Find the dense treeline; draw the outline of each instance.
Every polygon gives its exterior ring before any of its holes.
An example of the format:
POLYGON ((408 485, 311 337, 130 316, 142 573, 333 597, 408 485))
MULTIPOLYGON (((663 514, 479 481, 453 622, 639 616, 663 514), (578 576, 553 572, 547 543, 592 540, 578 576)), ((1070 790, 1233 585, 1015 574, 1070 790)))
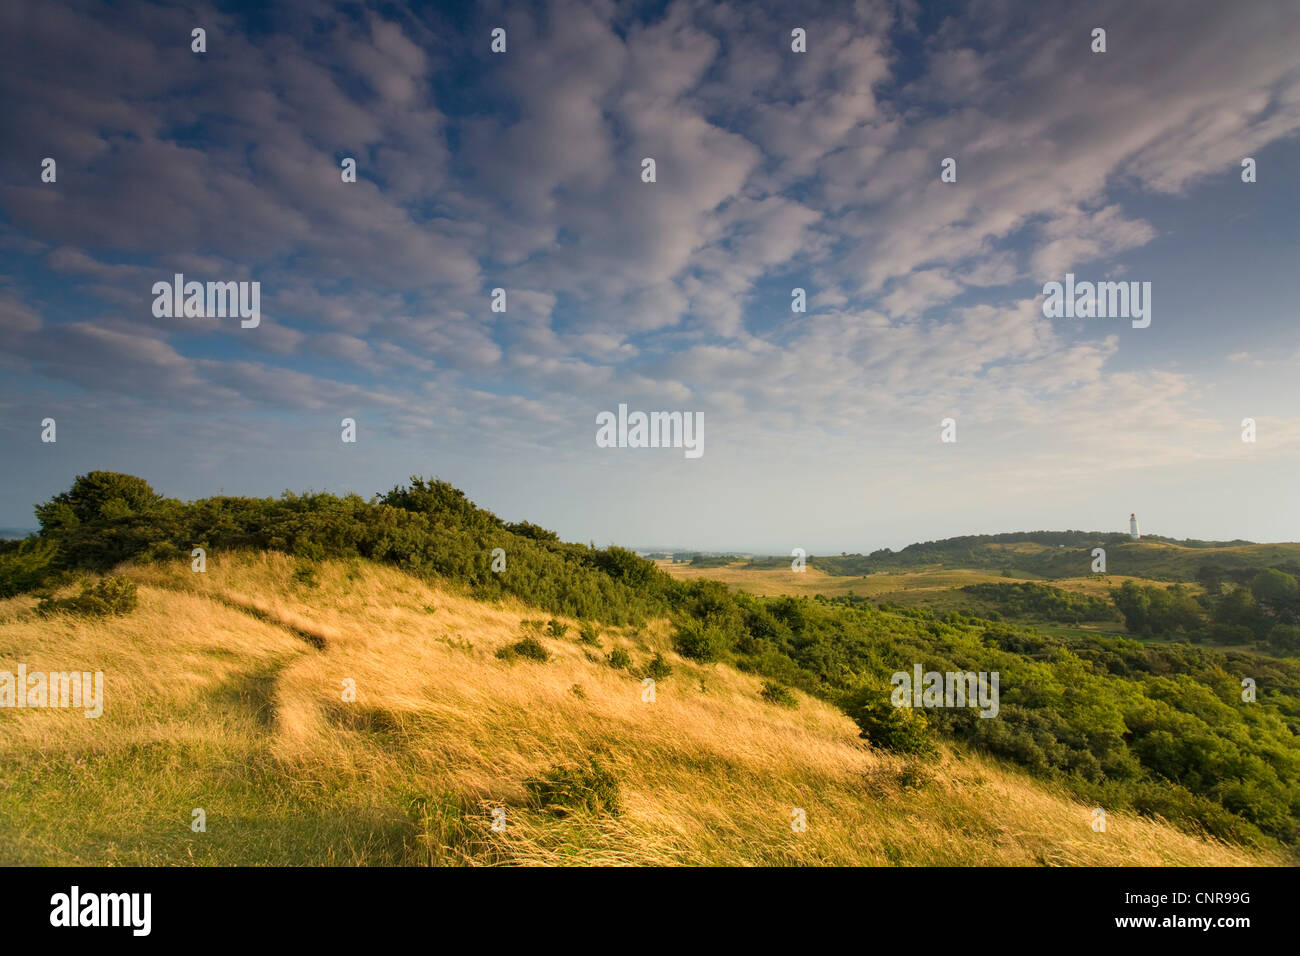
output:
POLYGON ((990 604, 1002 615, 1013 618, 1026 618, 1075 624, 1085 621, 1096 622, 1117 620, 1119 616, 1115 606, 1104 599, 1033 582, 1000 582, 963 586, 962 592, 990 604))
POLYGON ((1181 584, 1166 588, 1127 581, 1111 593, 1130 633, 1151 637, 1226 644, 1261 644, 1278 653, 1293 654, 1300 652, 1300 590, 1295 576, 1277 568, 1268 568, 1237 578, 1238 584, 1223 578, 1210 582, 1205 593, 1196 598, 1181 584))
POLYGON ((854 693, 870 687, 877 702, 887 697, 889 675, 920 662, 926 670, 999 672, 1002 704, 997 718, 986 719, 970 708, 926 709, 922 718, 945 735, 1010 759, 1041 775, 1057 778, 1102 806, 1130 806, 1233 839, 1253 839, 1264 833, 1291 842, 1300 834, 1300 663, 1182 645, 1146 645, 1129 639, 1104 637, 1057 638, 955 614, 937 618, 929 609, 880 609, 843 599, 828 601, 788 598, 761 600, 741 595, 749 637, 739 645, 744 665, 817 693, 833 686, 854 693), (1242 701, 1242 678, 1255 680, 1259 697, 1253 704, 1242 701))
POLYGON ((689 563, 692 567, 703 568, 710 568, 726 566, 734 561, 739 560, 740 556, 734 555, 712 555, 694 554, 689 556, 689 563))
MULTIPOLYGON (((39 536, 0 545, 0 593, 48 589, 80 569, 104 571, 125 560, 188 558, 192 549, 274 548, 309 561, 330 557, 362 557, 459 582, 482 596, 513 595, 556 613, 622 624, 669 613, 677 623, 677 649, 700 661, 720 660, 840 703, 875 744, 917 754, 930 753, 936 733, 1015 762, 1108 807, 1131 807, 1234 840, 1300 841, 1300 661, 1228 653, 1187 644, 1153 645, 1107 637, 1058 638, 958 614, 873 606, 847 599, 764 598, 732 593, 720 581, 676 581, 630 551, 570 544, 532 523, 505 523, 444 482, 418 479, 375 498, 286 493, 279 498, 214 497, 187 503, 165 498, 135 477, 94 471, 38 508, 39 536), (998 672, 1001 691, 999 714, 985 719, 973 708, 897 709, 889 704, 890 676, 916 664, 928 671, 998 672), (1245 678, 1256 682, 1258 700, 1242 700, 1245 678), (495 548, 505 551, 505 571, 491 569, 495 548)), ((1275 626, 1296 619, 1294 582, 1268 574, 1248 589, 1252 603, 1275 626)), ((1165 626, 1166 605, 1148 596, 1144 611, 1152 627, 1165 626)), ((1016 599, 1058 608, 1062 599, 1018 588, 1016 599)), ((1167 613, 1175 623, 1186 609, 1185 595, 1170 595, 1167 613)), ((1244 588, 1229 583, 1218 598, 1221 606, 1244 588)))
POLYGON ((213 551, 247 548, 279 550, 308 560, 358 556, 468 584, 480 597, 514 595, 560 613, 624 623, 667 611, 666 593, 673 581, 654 565, 621 548, 598 549, 559 541, 556 535, 528 522, 509 524, 471 503, 463 493, 445 482, 417 480, 368 501, 354 495, 284 493, 280 498, 213 497, 187 503, 161 497, 140 478, 103 472, 78 477, 72 488, 36 508, 40 535, 25 542, 7 542, 0 558, 0 592, 28 589, 61 572, 81 569, 105 571, 124 560, 188 557, 193 547, 213 551), (491 570, 494 548, 504 551, 505 571, 491 570))

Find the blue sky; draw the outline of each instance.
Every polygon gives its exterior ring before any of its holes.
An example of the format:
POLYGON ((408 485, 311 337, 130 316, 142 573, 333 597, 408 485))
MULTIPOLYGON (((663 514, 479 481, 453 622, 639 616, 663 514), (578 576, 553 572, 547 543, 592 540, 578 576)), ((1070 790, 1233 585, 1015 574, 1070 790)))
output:
POLYGON ((1300 202, 1300 9, 1290 0, 1239 3, 569 3, 275 7, 270 14, 227 5, 7 3, 0 20, 0 472, 0 526, 30 526, 32 507, 92 468, 134 472, 173 497, 315 489, 374 494, 417 474, 442 477, 505 518, 536 520, 570 539, 711 549, 860 551, 959 534, 1050 528, 1122 529, 1134 510, 1146 530, 1176 537, 1299 540, 1300 388, 1296 209, 1300 202), (1041 286, 1065 276, 1152 283, 1152 323, 1043 317, 1041 286), (675 449, 597 448, 596 414, 619 407, 704 413, 705 455, 693 461, 675 449), (152 286, 178 272, 195 281, 260 281, 262 320, 154 318, 152 286), (789 311, 794 286, 808 290, 808 312, 789 311), (341 183, 342 158, 357 158, 358 182, 341 183), (957 183, 939 181, 943 158, 957 159, 957 183), (357 443, 339 440, 343 417, 357 420, 357 443), (957 442, 939 442, 944 417, 957 420, 957 442), (40 442, 43 418, 57 420, 57 443, 40 442), (506 29, 507 52, 490 52, 492 28, 506 29), (1242 158, 1256 159, 1258 182, 1241 182, 1242 158), (807 53, 791 52, 791 29, 807 31, 807 53), (57 182, 41 182, 42 158, 57 160, 57 182), (191 52, 193 28, 207 30, 207 53, 191 52), (655 158, 657 182, 641 182, 642 158, 655 158), (1107 30, 1107 52, 1091 52, 1093 28, 1107 30), (495 287, 507 289, 506 313, 489 309, 495 287), (1240 441, 1244 417, 1257 421, 1257 442, 1240 441))

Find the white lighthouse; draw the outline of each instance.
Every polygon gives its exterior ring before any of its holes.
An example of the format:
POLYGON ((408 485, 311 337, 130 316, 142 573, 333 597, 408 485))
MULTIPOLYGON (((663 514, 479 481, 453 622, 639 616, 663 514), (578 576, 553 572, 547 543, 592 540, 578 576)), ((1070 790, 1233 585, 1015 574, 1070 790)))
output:
POLYGON ((1140 534, 1137 520, 1135 514, 1131 512, 1129 522, 1129 531, 1131 539, 1136 540, 1140 539, 1140 534))

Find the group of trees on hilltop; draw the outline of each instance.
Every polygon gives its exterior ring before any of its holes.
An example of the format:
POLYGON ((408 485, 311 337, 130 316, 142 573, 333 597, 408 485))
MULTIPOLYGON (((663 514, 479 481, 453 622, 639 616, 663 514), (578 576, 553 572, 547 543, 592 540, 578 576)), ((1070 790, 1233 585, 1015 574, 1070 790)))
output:
MULTIPOLYGON (((51 588, 81 570, 105 571, 122 561, 188 559, 191 550, 275 549, 306 560, 366 558, 459 583, 482 597, 510 595, 555 613, 618 624, 669 614, 677 624, 677 650, 699 661, 726 660, 745 670, 840 703, 874 745, 928 754, 936 735, 994 754, 1063 784, 1106 807, 1133 807, 1230 840, 1300 842, 1300 662, 1231 654, 1187 644, 1155 645, 1098 636, 1060 638, 964 615, 862 605, 846 599, 766 598, 732 592, 715 580, 677 581, 628 550, 567 543, 535 524, 503 522, 445 482, 416 479, 376 497, 286 493, 278 498, 212 497, 187 503, 164 497, 134 476, 94 471, 37 508, 41 532, 25 541, 0 544, 0 595, 51 588), (970 708, 919 710, 901 716, 885 709, 891 674, 920 663, 928 670, 998 672, 1002 679, 999 717, 985 720, 970 708), (1245 705, 1239 690, 1244 676, 1259 682, 1259 701, 1245 705), (506 570, 492 571, 492 551, 505 550, 506 570)), ((1175 589, 1123 587, 1116 598, 1134 630, 1193 634, 1208 622, 1241 622, 1253 635, 1296 624, 1295 577, 1280 572, 1256 575, 1248 587, 1234 584, 1201 604, 1175 589)), ((1060 610, 1072 601, 1035 588, 998 589, 1000 598, 1060 610)))
POLYGON ((157 494, 142 478, 106 472, 78 476, 71 489, 36 507, 40 534, 24 542, 9 542, 0 553, 0 593, 14 593, 60 580, 61 575, 79 570, 106 571, 122 561, 188 557, 192 550, 271 549, 308 559, 360 557, 397 565, 415 573, 436 575, 466 584, 483 597, 514 595, 560 613, 624 623, 667 612, 672 579, 650 563, 619 547, 601 549, 559 541, 557 534, 527 522, 509 524, 475 505, 449 483, 418 478, 368 501, 357 495, 283 493, 279 498, 213 497, 186 503, 157 494), (505 552, 505 571, 492 571, 492 551, 499 548, 505 552))

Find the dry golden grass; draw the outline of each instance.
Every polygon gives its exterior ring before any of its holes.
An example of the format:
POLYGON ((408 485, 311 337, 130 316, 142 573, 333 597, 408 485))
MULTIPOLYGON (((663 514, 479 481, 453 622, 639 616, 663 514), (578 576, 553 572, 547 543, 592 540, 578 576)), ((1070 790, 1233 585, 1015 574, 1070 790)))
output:
POLYGON ((972 584, 1017 581, 1022 579, 1004 577, 999 573, 957 569, 899 573, 883 572, 854 576, 836 576, 810 566, 801 572, 794 572, 787 567, 778 569, 750 569, 738 563, 719 567, 697 567, 660 560, 655 564, 674 577, 685 580, 704 578, 722 581, 731 588, 765 596, 787 595, 808 596, 819 594, 829 597, 853 595, 881 599, 911 591, 941 591, 972 584))
POLYGON ((524 636, 523 620, 550 616, 514 602, 487 603, 365 562, 327 562, 317 567, 315 588, 294 579, 294 560, 274 553, 210 557, 207 574, 193 574, 185 563, 124 569, 141 587, 141 607, 124 619, 36 618, 26 598, 0 602, 0 669, 103 670, 107 686, 104 716, 95 721, 65 710, 0 711, 0 863, 648 864, 1035 865, 1263 865, 1283 862, 1269 854, 1207 841, 1152 820, 1114 812, 1106 833, 1092 833, 1090 808, 991 760, 948 753, 933 771, 868 748, 844 714, 802 694, 794 711, 767 704, 757 696, 761 681, 722 665, 697 665, 673 655, 666 621, 640 629, 604 629, 602 651, 578 643, 575 626, 565 638, 538 637, 552 654, 548 662, 498 660, 496 651, 524 636), (523 781, 554 766, 580 764, 599 751, 621 781, 623 813, 555 815, 530 805, 523 781), (660 651, 675 668, 646 703, 640 680, 605 663, 603 653, 625 646, 638 666, 660 651), (207 812, 207 833, 191 832, 191 809, 207 812), (504 833, 490 829, 494 807, 507 812, 504 833), (807 832, 791 827, 793 809, 806 811, 807 832), (342 700, 346 679, 355 680, 356 702, 342 700))
MULTIPOLYGON (((1093 575, 1048 580, 1008 577, 998 573, 967 569, 940 569, 910 572, 880 572, 856 576, 835 576, 810 566, 798 574, 788 569, 752 569, 736 563, 720 567, 697 567, 660 560, 655 564, 674 577, 685 580, 704 578, 721 581, 733 590, 764 596, 788 596, 862 597, 877 602, 889 602, 906 607, 928 607, 940 612, 959 609, 968 612, 980 605, 958 589, 968 585, 991 583, 1041 583, 1067 591, 1103 598, 1130 579, 1141 585, 1169 586, 1165 583, 1139 577, 1119 574, 1093 575)), ((1123 627, 1117 622, 1094 629, 1123 633, 1123 627)), ((1204 591, 1201 585, 1191 583, 1183 585, 1194 595, 1204 591)))

